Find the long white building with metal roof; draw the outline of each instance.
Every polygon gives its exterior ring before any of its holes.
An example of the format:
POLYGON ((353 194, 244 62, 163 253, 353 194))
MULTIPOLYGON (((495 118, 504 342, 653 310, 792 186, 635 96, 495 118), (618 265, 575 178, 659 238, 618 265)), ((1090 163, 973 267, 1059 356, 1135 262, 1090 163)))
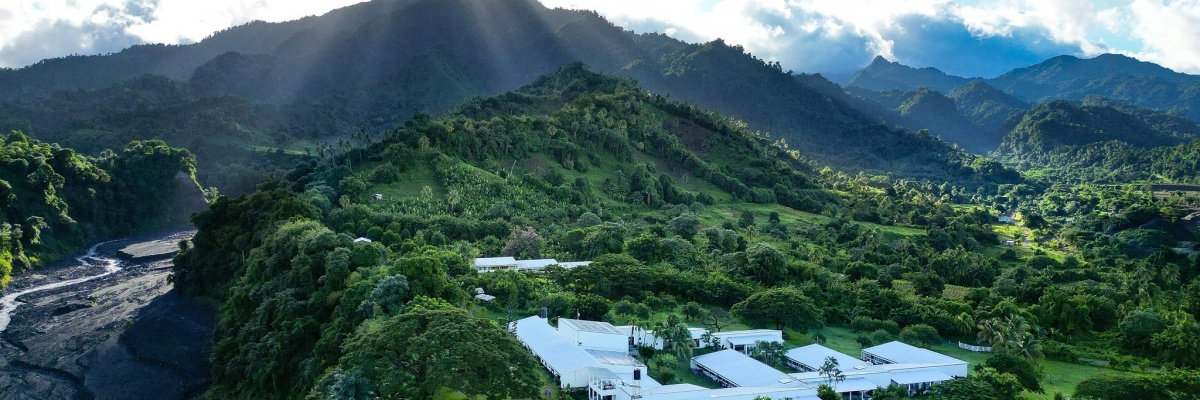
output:
POLYGON ((793 349, 785 353, 787 364, 801 372, 789 374, 794 379, 812 385, 829 383, 829 379, 818 371, 830 356, 837 361, 837 368, 845 379, 832 384, 836 391, 851 399, 861 399, 875 389, 895 385, 906 387, 910 393, 918 393, 931 387, 935 384, 967 376, 967 363, 929 350, 917 348, 900 342, 890 342, 879 351, 892 357, 886 360, 867 351, 874 348, 863 349, 862 360, 816 344, 793 349))

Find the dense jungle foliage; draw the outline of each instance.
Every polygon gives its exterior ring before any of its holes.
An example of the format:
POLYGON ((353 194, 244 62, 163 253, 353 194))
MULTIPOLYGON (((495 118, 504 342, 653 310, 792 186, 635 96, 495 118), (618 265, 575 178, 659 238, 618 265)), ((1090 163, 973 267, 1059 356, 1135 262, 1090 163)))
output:
MULTIPOLYGON (((261 184, 256 192, 235 198, 221 197, 193 219, 199 230, 193 245, 177 256, 174 277, 178 290, 222 303, 213 353, 213 385, 208 394, 217 398, 335 398, 473 396, 532 398, 544 384, 541 369, 504 330, 502 323, 547 309, 550 313, 664 328, 686 325, 725 329, 732 325, 786 329, 789 346, 825 340, 824 333, 848 332, 859 347, 896 339, 931 347, 949 339, 993 345, 998 351, 970 377, 934 390, 941 398, 1012 398, 1075 390, 1056 381, 1057 368, 1094 359, 1110 361, 1114 375, 1089 375, 1080 397, 1111 379, 1136 380, 1145 390, 1178 391, 1162 383, 1196 375, 1185 368, 1161 373, 1127 371, 1135 366, 1200 367, 1199 263, 1182 244, 1194 239, 1176 235, 1187 200, 1158 198, 1133 187, 977 183, 971 186, 839 173, 799 157, 784 144, 749 131, 736 121, 646 92, 631 81, 598 75, 575 63, 512 93, 471 100, 439 120, 422 113, 380 136, 363 135, 361 145, 314 160, 261 184), (595 261, 589 266, 534 273, 502 272, 478 274, 468 264, 473 257, 501 255, 595 261), (477 287, 498 298, 483 304, 471 297, 477 287), (1003 246, 1002 239, 1022 240, 1032 234, 1033 245, 1003 246), (1000 214, 1018 216, 1020 226, 996 223, 1000 214)), ((690 381, 679 354, 645 354, 653 376, 665 382, 690 381)))
POLYGON ((22 272, 57 260, 66 254, 78 250, 90 241, 134 232, 138 230, 170 223, 172 215, 177 223, 196 208, 187 208, 187 202, 179 203, 177 197, 193 196, 203 205, 202 196, 193 176, 195 160, 189 151, 169 147, 160 141, 133 141, 120 152, 107 151, 99 157, 84 156, 71 149, 30 139, 18 130, 0 136, 0 262, 0 289, 6 285, 14 272, 22 272))

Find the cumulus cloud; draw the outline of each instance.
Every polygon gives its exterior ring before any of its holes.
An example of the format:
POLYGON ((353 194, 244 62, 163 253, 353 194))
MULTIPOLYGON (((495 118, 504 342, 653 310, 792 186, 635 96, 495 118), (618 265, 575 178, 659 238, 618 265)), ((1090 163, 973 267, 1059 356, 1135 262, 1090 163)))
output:
POLYGON ((1130 7, 1132 11, 1133 34, 1145 44, 1143 50, 1130 53, 1139 58, 1164 65, 1182 72, 1200 73, 1200 8, 1200 0, 1167 2, 1152 0, 1135 0, 1130 7))
POLYGON ((741 45, 762 58, 781 61, 786 67, 800 71, 844 73, 866 65, 876 54, 917 67, 933 66, 956 75, 990 77, 1016 67, 1026 66, 1060 54, 1088 57, 1108 52, 1121 53, 1147 59, 1181 71, 1200 73, 1200 24, 1200 0, 1000 0, 996 1, 940 0, 665 0, 643 5, 641 1, 613 0, 540 0, 549 7, 594 9, 622 26, 638 31, 683 32, 678 38, 690 41, 705 41, 719 38, 741 45))
MULTIPOLYGON (((654 0, 540 0, 546 6, 595 10, 620 25, 638 32, 661 32, 689 42, 703 42, 721 38, 730 43, 739 44, 761 58, 779 61, 787 68, 805 72, 845 73, 863 67, 877 54, 917 67, 933 66, 958 75, 987 77, 1060 54, 1092 56, 1107 52, 1123 53, 1185 72, 1200 74, 1200 4, 1200 0, 654 0)), ((20 67, 48 57, 113 52, 139 42, 176 44, 196 42, 216 31, 255 20, 282 21, 318 14, 366 0, 31 0, 0 2, 0 67, 20 67)))
POLYGON ((56 0, 0 1, 0 67, 22 67, 43 59, 75 54, 92 54, 114 52, 138 43, 157 43, 176 44, 196 42, 220 30, 255 20, 284 21, 318 14, 366 0, 56 0))

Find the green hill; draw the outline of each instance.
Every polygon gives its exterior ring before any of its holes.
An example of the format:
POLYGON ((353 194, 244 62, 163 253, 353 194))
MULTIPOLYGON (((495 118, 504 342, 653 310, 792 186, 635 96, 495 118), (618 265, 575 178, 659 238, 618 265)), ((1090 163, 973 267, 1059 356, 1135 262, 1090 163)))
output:
POLYGON ((283 159, 280 164, 257 165, 262 150, 281 149, 286 155, 315 154, 362 129, 375 134, 405 122, 415 109, 438 116, 471 97, 506 92, 573 61, 581 61, 598 71, 630 77, 650 91, 745 121, 751 130, 768 132, 805 156, 840 169, 926 178, 962 175, 955 166, 968 157, 943 144, 898 129, 886 128, 874 113, 797 81, 790 72, 721 41, 692 45, 658 34, 633 34, 590 12, 550 9, 533 0, 470 1, 466 0, 378 0, 338 9, 326 15, 281 23, 253 23, 220 32, 199 43, 182 46, 138 46, 112 55, 62 58, 0 73, 0 85, 10 101, 0 104, 0 129, 20 129, 34 136, 82 147, 117 148, 131 137, 161 138, 172 145, 188 148, 199 156, 205 180, 232 194, 251 190, 254 180, 296 161, 283 159))
POLYGON ((1010 130, 1018 123, 1025 112, 1033 106, 999 90, 981 80, 974 80, 947 93, 950 98, 954 99, 955 105, 963 116, 983 130, 984 134, 990 136, 989 144, 991 149, 995 148, 999 143, 1004 133, 1010 130))
MULTIPOLYGON (((503 390, 486 384, 500 378, 490 371, 468 384, 421 372, 401 378, 388 375, 371 357, 384 343, 363 335, 412 318, 429 318, 429 312, 464 313, 530 314, 544 303, 555 314, 600 318, 612 299, 665 295, 726 308, 743 300, 748 293, 811 276, 832 276, 812 260, 781 264, 774 262, 806 252, 841 259, 833 246, 868 246, 872 258, 885 263, 905 257, 906 247, 920 243, 923 258, 937 253, 935 245, 980 248, 998 243, 985 214, 960 212, 946 204, 890 197, 845 175, 819 170, 779 142, 751 132, 737 121, 647 92, 628 80, 598 75, 574 63, 513 92, 471 100, 437 120, 421 113, 383 136, 302 166, 240 198, 221 198, 194 219, 199 230, 192 247, 176 257, 175 284, 184 293, 211 297, 224 304, 214 346, 212 396, 226 398, 333 396, 325 391, 347 376, 362 376, 365 390, 385 396, 425 397, 445 388, 467 394, 526 396, 537 369, 521 350, 507 352, 517 375, 503 390), (479 275, 467 266, 470 257, 504 255, 597 261, 593 267, 535 275, 502 273, 479 275), (501 297, 486 308, 466 306, 466 288, 480 287, 501 297), (935 225, 938 245, 924 239, 923 227, 935 225), (372 244, 351 244, 355 237, 370 237, 372 244)), ((990 281, 998 271, 982 265, 945 271, 946 279, 965 284, 990 281)), ((492 361, 450 360, 434 354, 423 356, 458 368, 492 361)), ((970 193, 964 188, 944 186, 915 197, 970 193)), ((910 192, 918 182, 898 182, 886 190, 910 192)), ((485 320, 473 328, 488 333, 501 328, 485 320)), ((410 326, 405 334, 424 337, 425 328, 410 326)), ((846 306, 821 300, 830 311, 846 306)))

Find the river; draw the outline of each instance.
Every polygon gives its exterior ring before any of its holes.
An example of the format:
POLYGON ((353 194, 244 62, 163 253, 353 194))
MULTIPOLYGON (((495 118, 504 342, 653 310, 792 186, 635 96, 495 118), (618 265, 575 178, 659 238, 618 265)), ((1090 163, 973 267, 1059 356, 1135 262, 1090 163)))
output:
POLYGON ((176 294, 169 279, 173 265, 169 253, 145 259, 118 254, 120 248, 167 243, 171 245, 189 239, 194 230, 151 235, 141 239, 105 242, 94 245, 75 259, 15 277, 8 292, 0 300, 0 400, 53 399, 192 399, 202 395, 208 385, 208 355, 215 318, 214 307, 176 294))
POLYGON ((12 313, 20 306, 19 297, 38 292, 61 288, 86 282, 107 276, 121 270, 119 259, 97 256, 97 248, 113 241, 97 243, 89 248, 85 254, 75 259, 83 267, 99 264, 104 267, 100 274, 45 284, 4 295, 0 300, 0 335, 6 330, 11 321, 12 313))

